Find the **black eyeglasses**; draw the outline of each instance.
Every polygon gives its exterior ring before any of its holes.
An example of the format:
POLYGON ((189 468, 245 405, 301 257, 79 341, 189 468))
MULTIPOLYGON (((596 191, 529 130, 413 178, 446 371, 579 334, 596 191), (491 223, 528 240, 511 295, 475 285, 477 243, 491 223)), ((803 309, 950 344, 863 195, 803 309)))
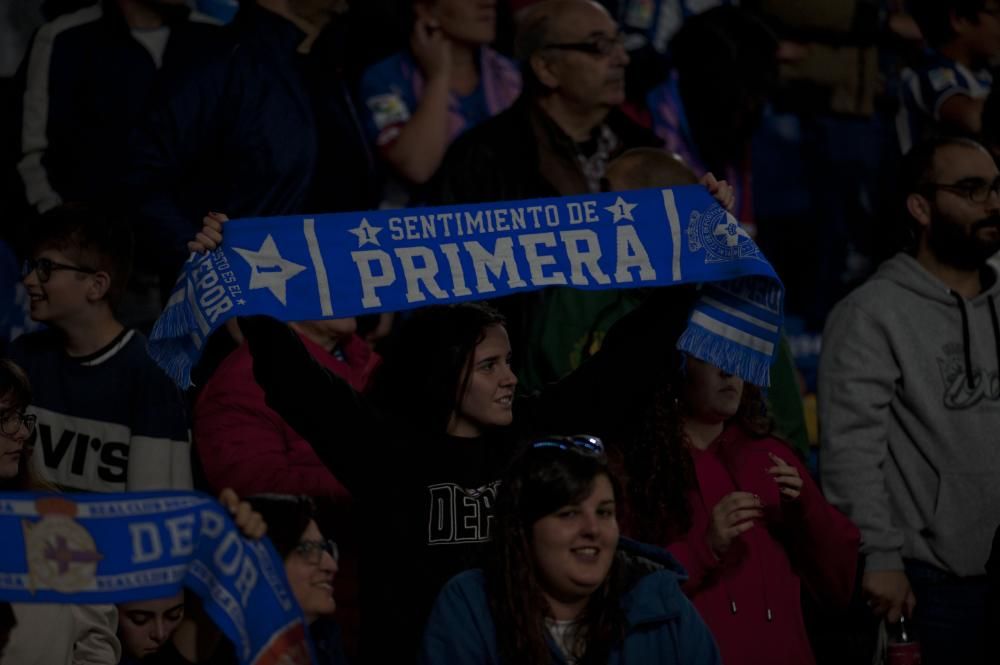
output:
POLYGON ((66 264, 55 262, 46 258, 40 258, 36 259, 25 259, 22 265, 22 279, 25 278, 34 271, 36 271, 40 282, 44 283, 48 282, 53 271, 62 270, 67 270, 90 274, 95 274, 99 271, 91 268, 66 264))
POLYGON ((606 36, 602 36, 590 41, 571 43, 546 44, 543 49, 552 49, 574 51, 580 52, 596 56, 606 57, 612 54, 615 49, 620 47, 624 48, 625 40, 625 36, 620 33, 612 37, 606 36))
POLYGON ((532 444, 532 448, 536 449, 547 448, 556 448, 567 451, 572 450, 589 453, 595 455, 604 455, 605 451, 604 445, 600 438, 589 435, 573 435, 571 436, 555 436, 537 441, 532 444))
POLYGON ((322 560, 322 556, 324 552, 330 555, 334 561, 339 560, 339 549, 337 543, 332 540, 303 540, 297 546, 294 551, 301 555, 307 563, 314 566, 318 566, 322 560))
POLYGON ((37 422, 37 416, 15 411, 8 411, 0 415, 0 429, 5 435, 12 436, 16 435, 23 424, 29 436, 33 433, 37 422))
POLYGON ((934 183, 925 183, 919 186, 923 189, 931 191, 936 190, 945 190, 964 197, 973 203, 986 203, 992 194, 1000 196, 1000 175, 990 182, 976 178, 952 184, 934 183))

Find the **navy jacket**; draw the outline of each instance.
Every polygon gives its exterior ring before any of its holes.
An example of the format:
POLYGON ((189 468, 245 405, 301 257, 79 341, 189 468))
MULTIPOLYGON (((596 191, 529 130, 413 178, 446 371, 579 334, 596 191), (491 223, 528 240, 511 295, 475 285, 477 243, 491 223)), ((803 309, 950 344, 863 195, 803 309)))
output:
POLYGON ((201 226, 201 217, 208 211, 226 212, 231 218, 368 209, 378 201, 373 163, 344 78, 338 72, 342 64, 336 23, 323 32, 307 56, 296 52, 305 35, 289 21, 272 12, 247 3, 228 30, 227 36, 200 70, 167 86, 148 120, 135 137, 129 178, 140 225, 138 239, 159 253, 159 270, 179 265, 186 256, 185 244, 201 226))
POLYGON ((93 201, 116 197, 125 164, 130 131, 144 113, 156 81, 171 72, 189 69, 202 58, 206 48, 220 37, 223 31, 208 18, 181 8, 167 22, 170 32, 159 69, 151 53, 133 35, 115 2, 108 0, 59 17, 41 27, 34 36, 17 76, 18 93, 19 170, 26 202, 40 212, 66 201, 93 201))
MULTIPOLYGON (((626 614, 627 630, 624 641, 614 646, 607 665, 717 665, 721 662, 716 645, 708 629, 679 586, 686 576, 675 560, 662 549, 622 539, 617 556, 621 557, 628 571, 638 578, 621 600, 626 614)), ((441 591, 428 622, 419 661, 421 665, 444 665, 454 663, 466 665, 498 665, 500 660, 495 627, 489 606, 484 574, 478 569, 456 575, 441 591)), ((554 643, 550 641, 553 665, 564 665, 566 661, 554 643)))

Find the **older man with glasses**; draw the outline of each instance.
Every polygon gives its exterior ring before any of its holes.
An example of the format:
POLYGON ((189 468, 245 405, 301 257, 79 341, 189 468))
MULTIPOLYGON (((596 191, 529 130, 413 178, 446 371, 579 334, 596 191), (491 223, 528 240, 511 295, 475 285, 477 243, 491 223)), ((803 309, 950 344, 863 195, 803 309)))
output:
POLYGON ((448 202, 475 202, 577 194, 598 191, 608 161, 631 147, 660 145, 657 138, 628 119, 617 107, 625 101, 625 68, 629 61, 617 23, 600 4, 587 0, 547 0, 527 9, 518 22, 514 53, 522 65, 523 93, 513 107, 464 134, 449 150, 434 187, 435 198, 448 202))
MULTIPOLYGON (((604 7, 589 0, 546 0, 526 9, 518 21, 514 55, 522 64, 523 93, 512 107, 468 131, 451 146, 430 189, 430 199, 446 203, 509 200, 599 192, 608 163, 629 148, 659 146, 661 142, 649 131, 635 124, 617 107, 625 101, 625 68, 629 61, 618 25, 604 7)), ((614 305, 621 298, 619 292, 580 293, 565 288, 509 298, 498 304, 506 316, 515 348, 535 349, 531 358, 524 358, 518 374, 530 389, 556 378, 575 367, 572 350, 583 343, 598 314, 610 306, 618 317, 629 308, 614 305), (556 319, 561 325, 547 331, 553 343, 541 342, 537 325, 556 319)), ((602 322, 606 327, 615 317, 602 322)))

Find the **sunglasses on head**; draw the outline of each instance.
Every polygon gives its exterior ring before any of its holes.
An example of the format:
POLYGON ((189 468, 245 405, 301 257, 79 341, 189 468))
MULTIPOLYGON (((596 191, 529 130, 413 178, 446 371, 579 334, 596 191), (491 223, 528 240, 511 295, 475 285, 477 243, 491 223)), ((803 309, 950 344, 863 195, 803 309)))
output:
POLYGON ((549 448, 557 448, 562 450, 583 452, 595 455, 605 455, 605 449, 602 440, 596 436, 580 434, 582 435, 560 436, 555 436, 537 441, 532 444, 532 448, 536 449, 549 448))

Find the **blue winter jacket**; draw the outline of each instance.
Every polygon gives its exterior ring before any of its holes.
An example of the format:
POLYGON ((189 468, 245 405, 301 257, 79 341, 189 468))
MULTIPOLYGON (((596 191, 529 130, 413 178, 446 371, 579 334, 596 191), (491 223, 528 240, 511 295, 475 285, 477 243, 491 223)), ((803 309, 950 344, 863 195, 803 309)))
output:
MULTIPOLYGON (((622 599, 627 625, 625 640, 612 649, 607 665, 718 665, 721 661, 714 639, 695 609, 680 589, 680 583, 687 578, 679 564, 663 549, 621 539, 618 555, 627 569, 629 577, 636 576, 637 580, 622 599)), ((484 573, 479 570, 470 570, 457 575, 448 582, 439 594, 426 628, 419 663, 423 665, 500 665, 500 659, 495 626, 489 607, 484 573)), ((553 665, 565 665, 566 660, 551 639, 549 643, 553 665)))

